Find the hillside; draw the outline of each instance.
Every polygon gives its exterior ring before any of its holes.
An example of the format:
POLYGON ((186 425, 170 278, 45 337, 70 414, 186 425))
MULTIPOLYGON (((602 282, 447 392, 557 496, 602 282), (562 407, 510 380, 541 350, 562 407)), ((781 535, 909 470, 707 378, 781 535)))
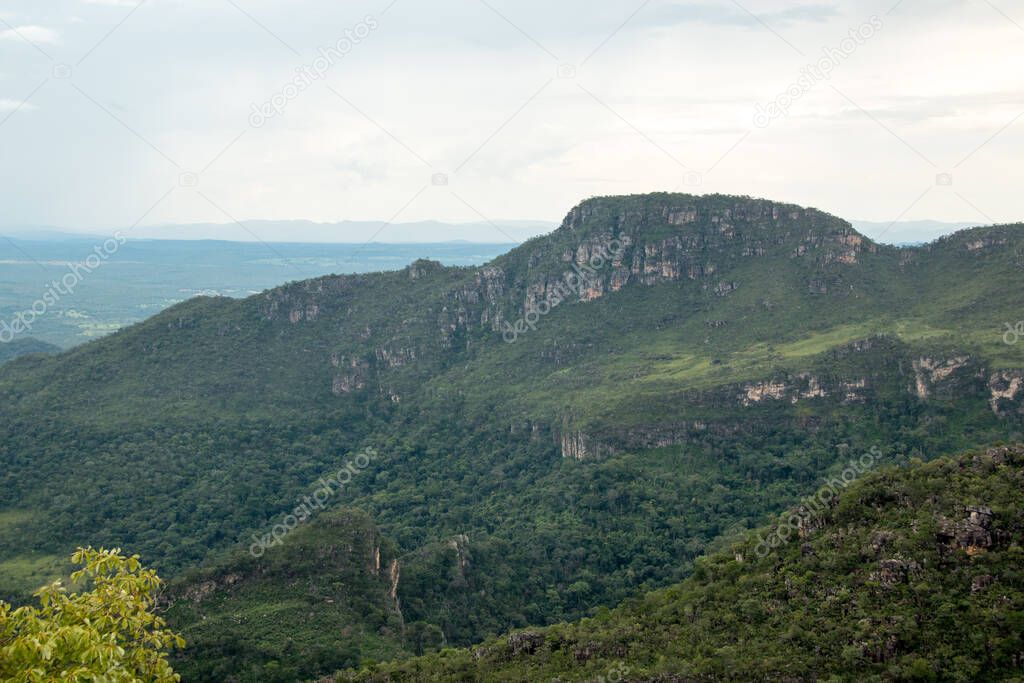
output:
MULTIPOLYGON (((61 569, 70 548, 85 543, 129 548, 165 575, 186 581, 185 570, 220 571, 315 489, 317 481, 367 446, 381 454, 326 505, 363 510, 400 563, 396 596, 405 628, 344 645, 360 655, 469 645, 514 628, 581 618, 638 594, 682 581, 714 539, 755 528, 844 467, 846 456, 879 449, 885 459, 928 458, 1023 435, 1024 344, 1004 344, 1005 324, 1024 312, 1024 225, 972 229, 922 247, 900 249, 872 243, 840 219, 813 209, 742 197, 655 194, 590 199, 571 211, 560 228, 478 268, 450 268, 425 260, 395 272, 324 277, 289 284, 243 300, 203 297, 53 358, 18 358, 0 371, 0 594, 16 598, 61 569)), ((203 674, 214 680, 224 666, 258 677, 281 653, 245 643, 217 654, 203 674)), ((238 608, 289 604, 301 587, 275 583, 271 594, 246 582, 238 589, 238 608)), ((297 642, 313 643, 326 603, 318 602, 297 642)), ((176 627, 192 628, 199 612, 180 610, 176 627)), ((258 628, 273 634, 272 616, 258 628)), ((303 659, 301 647, 281 659, 303 659)))
MULTIPOLYGON (((448 265, 479 265, 511 249, 508 238, 499 235, 501 244, 444 243, 440 244, 339 244, 276 242, 263 233, 265 242, 256 242, 238 226, 233 226, 245 239, 240 242, 217 240, 187 240, 183 234, 176 239, 147 239, 142 225, 128 232, 127 239, 110 258, 109 265, 90 272, 87 286, 77 287, 70 297, 50 290, 46 313, 31 319, 31 331, 22 333, 68 349, 148 318, 182 301, 202 294, 238 298, 250 296, 293 280, 335 272, 348 273, 401 269, 418 258, 430 257, 448 265)), ((0 281, 0 344, 8 338, 2 321, 9 322, 48 291, 47 283, 61 280, 67 273, 69 263, 77 263, 106 241, 107 236, 58 233, 43 235, 27 233, 13 241, 0 240, 0 261, 3 265, 3 277, 0 281)), ((292 225, 291 241, 302 235, 301 226, 292 225)))
POLYGON ((16 338, 11 341, 0 344, 0 365, 23 355, 34 354, 54 354, 60 352, 60 348, 51 344, 30 337, 28 338, 16 338))
POLYGON ((660 682, 718 680, 857 681, 908 680, 974 681, 1019 680, 1024 676, 1024 447, 1000 448, 868 473, 819 509, 795 508, 798 529, 777 538, 780 526, 768 527, 696 562, 694 575, 679 585, 629 601, 623 606, 577 623, 512 633, 469 650, 450 650, 396 664, 377 665, 323 679, 324 683, 406 681, 522 681, 527 680, 660 682), (776 549, 761 542, 781 538, 776 549))
POLYGON ((242 552, 212 567, 190 572, 175 583, 165 596, 168 620, 183 625, 181 632, 189 644, 187 657, 179 656, 174 668, 186 681, 203 680, 223 681, 247 675, 258 681, 285 681, 306 679, 331 668, 356 665, 368 658, 380 660, 408 653, 403 648, 405 628, 394 592, 398 580, 396 553, 364 512, 341 510, 320 516, 316 524, 297 529, 281 546, 258 558, 242 552))

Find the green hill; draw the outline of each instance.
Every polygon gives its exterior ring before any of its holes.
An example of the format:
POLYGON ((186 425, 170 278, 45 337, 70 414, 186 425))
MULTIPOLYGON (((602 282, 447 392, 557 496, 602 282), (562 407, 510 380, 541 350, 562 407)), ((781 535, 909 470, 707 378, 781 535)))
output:
POLYGON ((406 681, 598 681, 663 682, 716 680, 857 681, 1004 681, 1024 679, 1024 448, 1013 446, 868 473, 821 506, 798 508, 773 526, 697 561, 693 576, 678 585, 633 600, 578 623, 512 633, 468 650, 449 650, 395 664, 384 664, 323 679, 324 683, 406 681), (767 542, 778 537, 777 548, 767 542))
MULTIPOLYGON (((478 268, 449 268, 424 260, 397 272, 325 277, 290 284, 247 299, 197 298, 109 336, 54 357, 22 357, 0 368, 0 595, 17 598, 60 569, 76 544, 122 546, 170 578, 196 567, 214 571, 274 526, 361 449, 371 447, 381 455, 325 504, 365 512, 399 559, 401 629, 348 650, 361 656, 472 644, 514 628, 577 619, 636 595, 682 581, 714 539, 758 527, 844 467, 847 458, 879 449, 885 459, 937 456, 1021 436, 1024 419, 1024 344, 1004 344, 1004 329, 1024 312, 1024 225, 972 229, 922 247, 900 249, 871 243, 842 220, 815 210, 744 197, 657 194, 589 199, 571 211, 560 228, 478 268)), ((292 665, 304 655, 244 644, 218 653, 201 675, 292 665)), ((252 593, 253 604, 284 604, 295 595, 276 583, 275 594, 252 593)), ((315 603, 300 642, 313 643, 324 603, 315 603)), ((190 628, 196 613, 182 610, 177 625, 190 628)))
POLYGON ((186 681, 207 679, 221 681, 243 676, 260 681, 289 681, 305 679, 332 668, 357 665, 366 658, 381 659, 407 654, 402 645, 405 628, 393 589, 398 580, 396 553, 365 514, 349 509, 324 514, 316 523, 296 530, 283 545, 258 558, 242 552, 212 567, 191 571, 179 579, 165 597, 168 619, 183 626, 181 633, 188 641, 188 656, 179 656, 174 667, 186 681))
POLYGON ((30 337, 28 338, 16 338, 7 342, 0 343, 0 365, 18 357, 30 354, 52 354, 59 353, 61 349, 51 344, 30 337))

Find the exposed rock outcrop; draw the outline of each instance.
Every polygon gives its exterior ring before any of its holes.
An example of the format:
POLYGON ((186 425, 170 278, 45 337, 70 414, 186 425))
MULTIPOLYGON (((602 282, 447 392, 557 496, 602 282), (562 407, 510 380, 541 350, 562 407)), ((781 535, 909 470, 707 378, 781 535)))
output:
POLYGON ((776 379, 744 385, 740 401, 746 407, 769 400, 779 401, 788 399, 790 403, 795 404, 802 400, 824 398, 830 395, 830 391, 826 388, 818 377, 809 373, 801 373, 782 379, 776 379))
POLYGON ((1024 399, 1024 373, 1017 371, 999 371, 992 374, 989 379, 988 385, 990 392, 989 404, 996 415, 1003 416, 1009 413, 1015 409, 1019 412, 1024 412, 1024 402, 1018 399, 1024 399))
POLYGON ((958 520, 941 519, 938 534, 940 544, 952 548, 960 548, 972 555, 984 552, 993 546, 994 538, 992 530, 993 522, 993 511, 989 507, 981 505, 967 505, 963 510, 968 514, 965 518, 958 520))
POLYGON ((882 560, 879 564, 879 569, 869 575, 869 580, 876 581, 885 587, 892 587, 898 584, 907 583, 922 570, 917 562, 900 558, 882 560))
POLYGON ((915 382, 914 389, 918 398, 922 400, 928 399, 935 385, 949 378, 953 373, 967 365, 970 360, 970 356, 958 356, 953 358, 945 360, 923 357, 913 361, 912 365, 915 375, 915 382))
POLYGON ((586 433, 575 431, 562 433, 559 438, 562 458, 571 458, 580 461, 599 457, 601 453, 601 445, 593 441, 586 433))

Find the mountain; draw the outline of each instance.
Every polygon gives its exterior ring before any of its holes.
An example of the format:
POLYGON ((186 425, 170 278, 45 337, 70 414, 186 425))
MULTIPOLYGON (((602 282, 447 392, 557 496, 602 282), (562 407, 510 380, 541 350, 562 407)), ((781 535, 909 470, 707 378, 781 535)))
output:
POLYGON ((423 259, 394 272, 316 277, 240 300, 200 296, 118 332, 52 358, 23 357, 0 368, 0 594, 22 596, 41 575, 60 572, 69 547, 85 543, 123 546, 174 580, 179 595, 194 595, 193 571, 242 578, 209 594, 191 606, 171 607, 174 626, 192 635, 194 648, 184 654, 192 680, 267 680, 320 674, 348 664, 473 644, 512 629, 578 619, 637 595, 683 581, 713 541, 758 527, 844 468, 849 457, 879 450, 881 461, 935 457, 1000 440, 1020 440, 1024 423, 1024 346, 1007 336, 1024 309, 1024 225, 973 228, 918 248, 874 244, 842 220, 819 211, 750 197, 656 194, 588 199, 572 210, 559 228, 479 267, 448 267, 423 259), (326 508, 361 510, 380 534, 382 557, 396 560, 397 586, 374 575, 374 607, 342 634, 320 627, 369 609, 313 577, 307 560, 320 557, 295 534, 308 527, 329 559, 339 546, 365 558, 344 526, 318 527, 326 508), (305 500, 368 447, 379 454, 311 513, 305 500), (291 563, 298 567, 290 581, 261 581, 291 563), (203 625, 204 619, 225 625, 225 643, 203 625), (274 538, 289 518, 302 529, 274 538), (282 644, 280 623, 293 629, 282 644))
POLYGON ((14 227, 9 226, 0 228, 4 237, 28 241, 54 241, 58 242, 77 241, 103 241, 108 236, 99 231, 93 232, 78 232, 51 226, 18 226, 14 227))
POLYGON ((54 354, 60 352, 60 348, 51 344, 29 337, 17 338, 7 342, 0 342, 0 365, 18 357, 29 354, 54 354))
POLYGON ((1024 447, 991 448, 957 457, 870 472, 818 506, 797 508, 775 525, 697 561, 693 576, 678 585, 638 598, 577 623, 511 633, 468 650, 450 650, 401 663, 380 665, 321 679, 325 682, 612 680, 659 683, 712 680, 945 680, 949 681, 1020 680, 1024 658, 1024 447))
MULTIPOLYGON (((375 235, 382 243, 421 244, 425 242, 482 243, 487 244, 524 241, 549 232, 558 226, 544 221, 510 220, 491 222, 458 223, 435 221, 391 224, 382 231, 383 221, 346 221, 335 223, 318 223, 310 221, 283 221, 256 220, 244 222, 249 231, 235 224, 192 224, 147 226, 133 229, 132 234, 136 239, 175 240, 257 241, 254 232, 263 242, 286 243, 300 242, 331 244, 363 244, 375 235)), ((886 222, 882 221, 852 220, 851 224, 858 232, 877 241, 899 244, 922 244, 973 226, 973 223, 927 220, 886 222)), ((102 241, 111 231, 94 230, 92 234, 49 227, 32 228, 6 228, 4 234, 26 240, 42 240, 63 241, 87 239, 102 241)))

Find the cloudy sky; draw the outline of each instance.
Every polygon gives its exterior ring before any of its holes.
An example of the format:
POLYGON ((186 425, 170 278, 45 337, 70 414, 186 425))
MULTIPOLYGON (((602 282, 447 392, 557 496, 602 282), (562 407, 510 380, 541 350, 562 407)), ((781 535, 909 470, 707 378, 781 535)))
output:
POLYGON ((930 219, 984 223, 1024 220, 1024 81, 1024 7, 1009 0, 846 0, 831 2, 620 0, 165 0, 0 0, 0 225, 93 228, 260 219, 419 221, 560 220, 571 206, 587 196, 667 190, 748 194, 815 206, 847 218, 878 221, 930 219))

